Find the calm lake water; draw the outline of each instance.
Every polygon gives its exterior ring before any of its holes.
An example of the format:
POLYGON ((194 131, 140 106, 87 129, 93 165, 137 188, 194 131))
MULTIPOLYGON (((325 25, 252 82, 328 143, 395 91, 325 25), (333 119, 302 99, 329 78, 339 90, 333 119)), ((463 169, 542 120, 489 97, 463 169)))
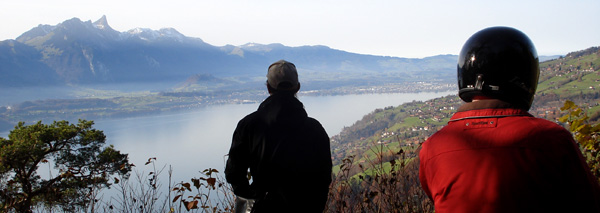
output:
MULTIPOLYGON (((114 144, 115 148, 125 153, 129 153, 130 161, 135 164, 137 169, 149 171, 151 167, 143 165, 150 158, 157 157, 156 166, 172 165, 174 181, 188 181, 193 177, 200 177, 199 172, 207 168, 215 168, 222 172, 224 168, 226 157, 231 141, 232 134, 238 122, 241 118, 257 109, 258 104, 237 104, 229 105, 210 106, 189 112, 165 114, 143 117, 96 121, 96 129, 103 130, 107 137, 107 144, 114 144)), ((309 116, 320 121, 330 136, 338 134, 345 126, 349 126, 367 114, 378 108, 383 108, 389 106, 397 106, 403 103, 415 100, 427 100, 452 94, 456 92, 434 92, 429 93, 405 93, 332 96, 298 96, 304 104, 309 116)))
MULTIPOLYGON (((156 158, 156 166, 160 168, 166 165, 173 166, 173 182, 188 181, 193 177, 200 177, 200 171, 209 168, 214 168, 223 173, 227 153, 231 142, 231 138, 238 121, 246 115, 256 110, 259 104, 233 104, 225 105, 210 106, 187 112, 170 113, 141 117, 105 120, 95 120, 95 129, 103 130, 107 138, 107 144, 112 144, 123 153, 128 153, 130 161, 136 165, 136 170, 146 174, 152 170, 151 165, 143 165, 151 158, 156 158)), ((456 92, 447 92, 374 94, 333 96, 298 96, 299 100, 303 102, 306 110, 310 116, 320 121, 330 136, 336 135, 346 126, 350 126, 365 115, 379 108, 398 105, 415 100, 422 101, 449 95, 456 92)), ((7 137, 7 133, 0 133, 0 137, 7 137)))

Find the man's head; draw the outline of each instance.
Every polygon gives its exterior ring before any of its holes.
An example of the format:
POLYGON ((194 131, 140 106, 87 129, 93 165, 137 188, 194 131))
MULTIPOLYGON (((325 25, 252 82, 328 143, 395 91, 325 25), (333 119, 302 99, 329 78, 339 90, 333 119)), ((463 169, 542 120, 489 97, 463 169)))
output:
POLYGON ((459 91, 459 95, 461 99, 467 102, 471 102, 473 98, 480 97, 494 98, 503 100, 513 104, 521 108, 528 110, 531 106, 537 86, 539 75, 539 64, 537 52, 531 40, 523 33, 518 30, 507 27, 492 27, 481 30, 470 37, 463 46, 458 59, 457 72, 459 91))
POLYGON ((294 92, 294 93, 298 91, 300 87, 300 83, 298 81, 298 74, 295 65, 292 63, 284 60, 280 60, 275 62, 269 66, 267 76, 267 85, 270 93, 273 93, 277 91, 285 91, 294 92))

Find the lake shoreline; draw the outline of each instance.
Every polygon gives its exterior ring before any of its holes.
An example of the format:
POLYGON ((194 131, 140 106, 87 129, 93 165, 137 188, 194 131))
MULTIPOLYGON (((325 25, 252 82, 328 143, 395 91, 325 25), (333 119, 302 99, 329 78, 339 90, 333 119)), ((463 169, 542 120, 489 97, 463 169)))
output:
MULTIPOLYGON (((0 136, 13 129, 18 122, 23 121, 27 124, 31 124, 41 120, 42 122, 47 123, 60 120, 66 120, 72 123, 76 123, 79 119, 90 120, 105 120, 125 118, 131 118, 158 115, 166 113, 184 113, 208 107, 235 104, 252 104, 261 102, 269 95, 265 92, 259 92, 253 95, 243 94, 225 96, 221 95, 213 97, 208 97, 196 96, 192 98, 185 98, 185 100, 177 99, 171 96, 165 96, 159 100, 155 100, 151 103, 141 106, 137 106, 126 102, 150 102, 148 97, 130 97, 125 100, 105 99, 66 99, 27 101, 20 104, 26 107, 16 107, 6 106, 0 107, 0 136), (25 108, 20 110, 15 108, 25 108), (188 99, 196 99, 193 101, 188 99)), ((320 93, 312 91, 301 91, 297 97, 329 97, 353 95, 396 94, 412 94, 416 92, 394 92, 394 90, 383 90, 355 89, 353 93, 343 93, 339 92, 331 93, 320 93)), ((438 89, 440 90, 428 90, 416 93, 445 92, 449 92, 449 90, 438 89)))

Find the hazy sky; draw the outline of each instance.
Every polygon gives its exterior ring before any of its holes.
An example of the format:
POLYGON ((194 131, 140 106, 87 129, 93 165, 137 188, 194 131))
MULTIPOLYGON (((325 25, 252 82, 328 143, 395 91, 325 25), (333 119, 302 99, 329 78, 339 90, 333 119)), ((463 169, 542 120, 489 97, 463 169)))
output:
POLYGON ((480 29, 492 26, 510 26, 522 30, 532 39, 540 55, 565 54, 569 52, 600 45, 600 0, 535 0, 456 0, 452 1, 438 0, 346 0, 342 1, 320 0, 291 1, 285 0, 252 1, 246 0, 165 0, 161 1, 147 0, 0 0, 0 40, 13 39, 39 24, 55 25, 75 17, 85 21, 95 21, 106 14, 110 27, 121 32, 140 27, 156 30, 167 27, 174 28, 186 36, 200 38, 211 45, 222 46, 227 44, 240 45, 252 42, 261 44, 280 43, 288 46, 321 45, 354 53, 417 58, 441 54, 457 54, 468 37, 480 29))

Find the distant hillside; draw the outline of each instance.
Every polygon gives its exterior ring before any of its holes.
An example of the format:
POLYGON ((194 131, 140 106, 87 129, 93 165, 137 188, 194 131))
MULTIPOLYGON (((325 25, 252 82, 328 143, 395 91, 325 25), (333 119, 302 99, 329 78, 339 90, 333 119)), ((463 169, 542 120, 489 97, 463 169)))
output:
POLYGON ((237 81, 254 81, 256 77, 263 77, 267 66, 276 60, 285 59, 294 62, 303 74, 302 79, 319 81, 341 79, 355 79, 376 78, 380 80, 409 81, 435 81, 451 79, 456 60, 456 55, 441 55, 418 59, 364 55, 337 50, 324 46, 312 46, 290 47, 279 44, 249 44, 241 46, 230 45, 219 47, 208 44, 197 38, 188 37, 171 28, 156 30, 138 28, 123 32, 114 31, 109 25, 107 20, 104 16, 95 22, 82 21, 77 18, 67 20, 55 26, 47 25, 40 25, 24 33, 15 40, 7 40, 0 43, 0 87, 52 85, 77 85, 82 86, 115 83, 140 83, 171 82, 175 85, 186 81, 189 77, 199 75, 209 75, 219 78, 232 78, 237 81))
POLYGON ((561 107, 566 100, 572 100, 578 105, 588 107, 588 113, 592 116, 591 121, 597 121, 600 117, 599 97, 600 81, 600 47, 593 47, 585 50, 570 53, 563 57, 553 60, 545 62, 540 65, 541 73, 536 95, 532 108, 532 113, 536 113, 536 116, 543 117, 552 121, 555 117, 554 114, 559 113, 556 107, 561 107))
MULTIPOLYGON (((355 155, 359 158, 365 157, 373 145, 385 144, 392 150, 399 150, 400 147, 422 143, 425 139, 447 123, 452 115, 463 102, 458 96, 454 95, 428 101, 407 103, 394 107, 388 107, 384 109, 378 109, 364 117, 351 126, 344 128, 341 133, 333 137, 332 146, 334 156, 337 162, 350 155, 355 155)), ((538 89, 530 113, 539 117, 554 121, 563 114, 560 110, 566 100, 571 100, 581 106, 587 107, 588 113, 593 121, 597 122, 600 118, 600 97, 598 89, 600 88, 600 48, 594 47, 585 50, 569 53, 564 57, 540 63, 541 73, 538 89)))
POLYGON ((17 87, 34 85, 45 86, 50 86, 62 84, 60 80, 60 76, 52 69, 40 60, 44 55, 35 48, 16 41, 6 41, 0 42, 0 87, 17 87))

